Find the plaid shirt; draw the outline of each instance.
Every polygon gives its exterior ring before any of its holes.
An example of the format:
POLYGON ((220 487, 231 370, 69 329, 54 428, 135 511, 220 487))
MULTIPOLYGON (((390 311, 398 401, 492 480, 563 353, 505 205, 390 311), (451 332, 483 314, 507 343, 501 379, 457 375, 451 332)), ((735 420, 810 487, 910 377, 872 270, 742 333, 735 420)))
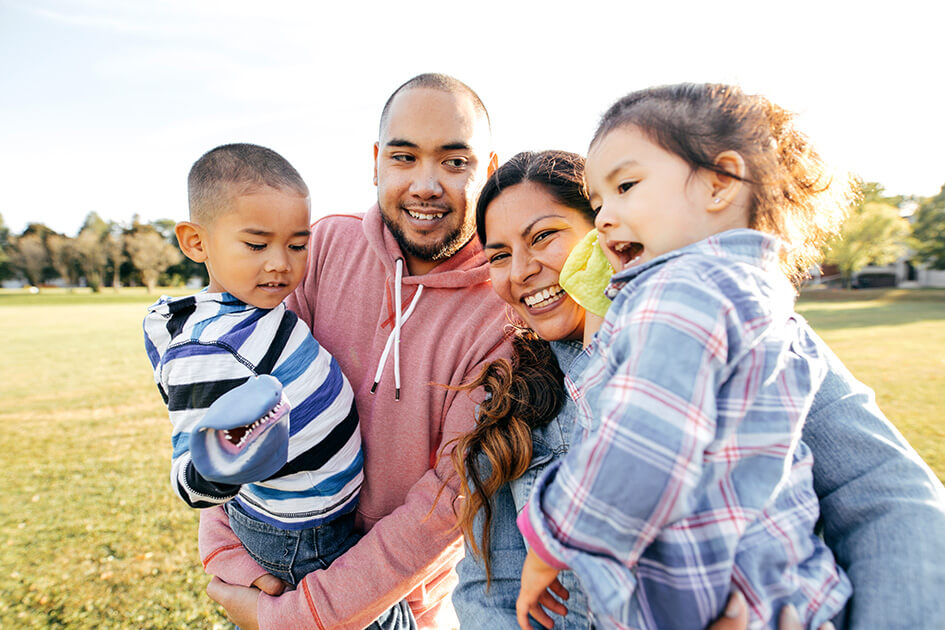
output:
POLYGON ((812 484, 810 451, 800 440, 802 425, 826 370, 807 325, 793 310, 794 291, 779 268, 779 241, 753 230, 736 230, 717 235, 615 275, 609 288, 614 303, 592 345, 587 368, 567 384, 580 412, 571 452, 543 476, 518 522, 534 551, 555 567, 572 569, 583 583, 598 623, 606 627, 661 628, 703 628, 720 614, 733 587, 748 599, 752 628, 767 627, 786 603, 794 603, 806 625, 815 628, 841 610, 852 589, 823 542, 813 533, 819 506, 812 484))

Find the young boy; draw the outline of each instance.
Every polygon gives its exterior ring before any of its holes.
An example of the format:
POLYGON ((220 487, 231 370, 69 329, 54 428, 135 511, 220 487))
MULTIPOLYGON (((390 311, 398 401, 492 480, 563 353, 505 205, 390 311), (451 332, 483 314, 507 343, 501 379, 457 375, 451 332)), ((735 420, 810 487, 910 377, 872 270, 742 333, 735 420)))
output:
POLYGON ((293 585, 312 570, 326 567, 358 539, 352 528, 362 477, 361 439, 352 390, 336 362, 282 302, 298 285, 305 270, 310 217, 308 188, 296 170, 276 152, 251 144, 230 144, 210 150, 193 165, 188 180, 190 219, 175 226, 183 254, 207 266, 210 287, 196 295, 179 298, 163 297, 150 307, 144 323, 146 349, 173 425, 171 481, 178 495, 191 507, 201 508, 224 504, 232 528, 254 559, 268 572, 293 585))

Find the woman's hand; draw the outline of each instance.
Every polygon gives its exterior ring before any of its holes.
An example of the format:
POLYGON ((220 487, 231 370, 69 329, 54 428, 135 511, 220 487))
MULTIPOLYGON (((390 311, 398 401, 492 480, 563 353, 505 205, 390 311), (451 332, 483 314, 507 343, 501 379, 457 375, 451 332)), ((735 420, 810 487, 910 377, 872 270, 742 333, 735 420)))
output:
POLYGON ((253 587, 246 587, 229 584, 214 576, 206 588, 208 596, 224 608, 228 618, 242 630, 258 630, 257 608, 260 589, 253 587))
POLYGON ((551 594, 553 593, 566 600, 569 596, 568 592, 560 583, 557 578, 559 571, 543 561, 533 550, 529 550, 522 570, 521 590, 516 605, 516 616, 522 630, 531 630, 528 618, 530 613, 544 628, 553 628, 553 621, 544 610, 547 609, 560 615, 567 615, 567 608, 551 594))
MULTIPOLYGON (((743 595, 737 591, 732 593, 722 617, 711 625, 707 630, 748 630, 748 609, 743 595)), ((802 630, 803 626, 794 607, 790 605, 781 610, 779 617, 778 630, 802 630)), ((834 625, 828 621, 820 626, 818 630, 835 630, 834 625)))

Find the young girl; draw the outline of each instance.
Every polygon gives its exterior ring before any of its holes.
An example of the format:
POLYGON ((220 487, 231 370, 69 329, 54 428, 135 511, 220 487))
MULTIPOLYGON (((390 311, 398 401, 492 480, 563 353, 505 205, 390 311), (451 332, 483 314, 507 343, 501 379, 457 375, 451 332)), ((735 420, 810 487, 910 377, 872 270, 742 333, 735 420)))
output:
POLYGON ((601 627, 703 628, 720 614, 733 587, 746 595, 753 628, 769 627, 780 608, 793 603, 807 627, 816 628, 841 610, 852 589, 814 529, 819 507, 812 487, 810 451, 800 438, 803 421, 827 369, 807 325, 793 310, 793 284, 814 263, 826 239, 837 230, 854 191, 849 180, 830 181, 818 156, 791 124, 791 115, 764 99, 724 85, 679 85, 649 89, 625 96, 605 114, 588 152, 586 180, 602 248, 616 271, 607 290, 614 302, 590 348, 588 366, 568 386, 577 406, 580 431, 568 455, 541 478, 518 523, 530 545, 517 608, 519 623, 527 629, 529 612, 540 614, 537 602, 562 568, 574 570, 588 594, 592 611, 601 627))

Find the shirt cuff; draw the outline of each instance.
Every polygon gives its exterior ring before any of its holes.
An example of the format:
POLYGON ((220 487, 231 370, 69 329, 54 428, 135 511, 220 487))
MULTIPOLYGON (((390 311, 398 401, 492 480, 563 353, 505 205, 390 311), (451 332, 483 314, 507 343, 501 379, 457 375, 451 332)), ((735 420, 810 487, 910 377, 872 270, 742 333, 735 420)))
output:
POLYGON ((532 502, 530 500, 517 517, 517 524, 520 531, 531 549, 547 564, 553 568, 560 570, 565 570, 570 568, 565 564, 555 557, 546 547, 528 517, 532 502))

